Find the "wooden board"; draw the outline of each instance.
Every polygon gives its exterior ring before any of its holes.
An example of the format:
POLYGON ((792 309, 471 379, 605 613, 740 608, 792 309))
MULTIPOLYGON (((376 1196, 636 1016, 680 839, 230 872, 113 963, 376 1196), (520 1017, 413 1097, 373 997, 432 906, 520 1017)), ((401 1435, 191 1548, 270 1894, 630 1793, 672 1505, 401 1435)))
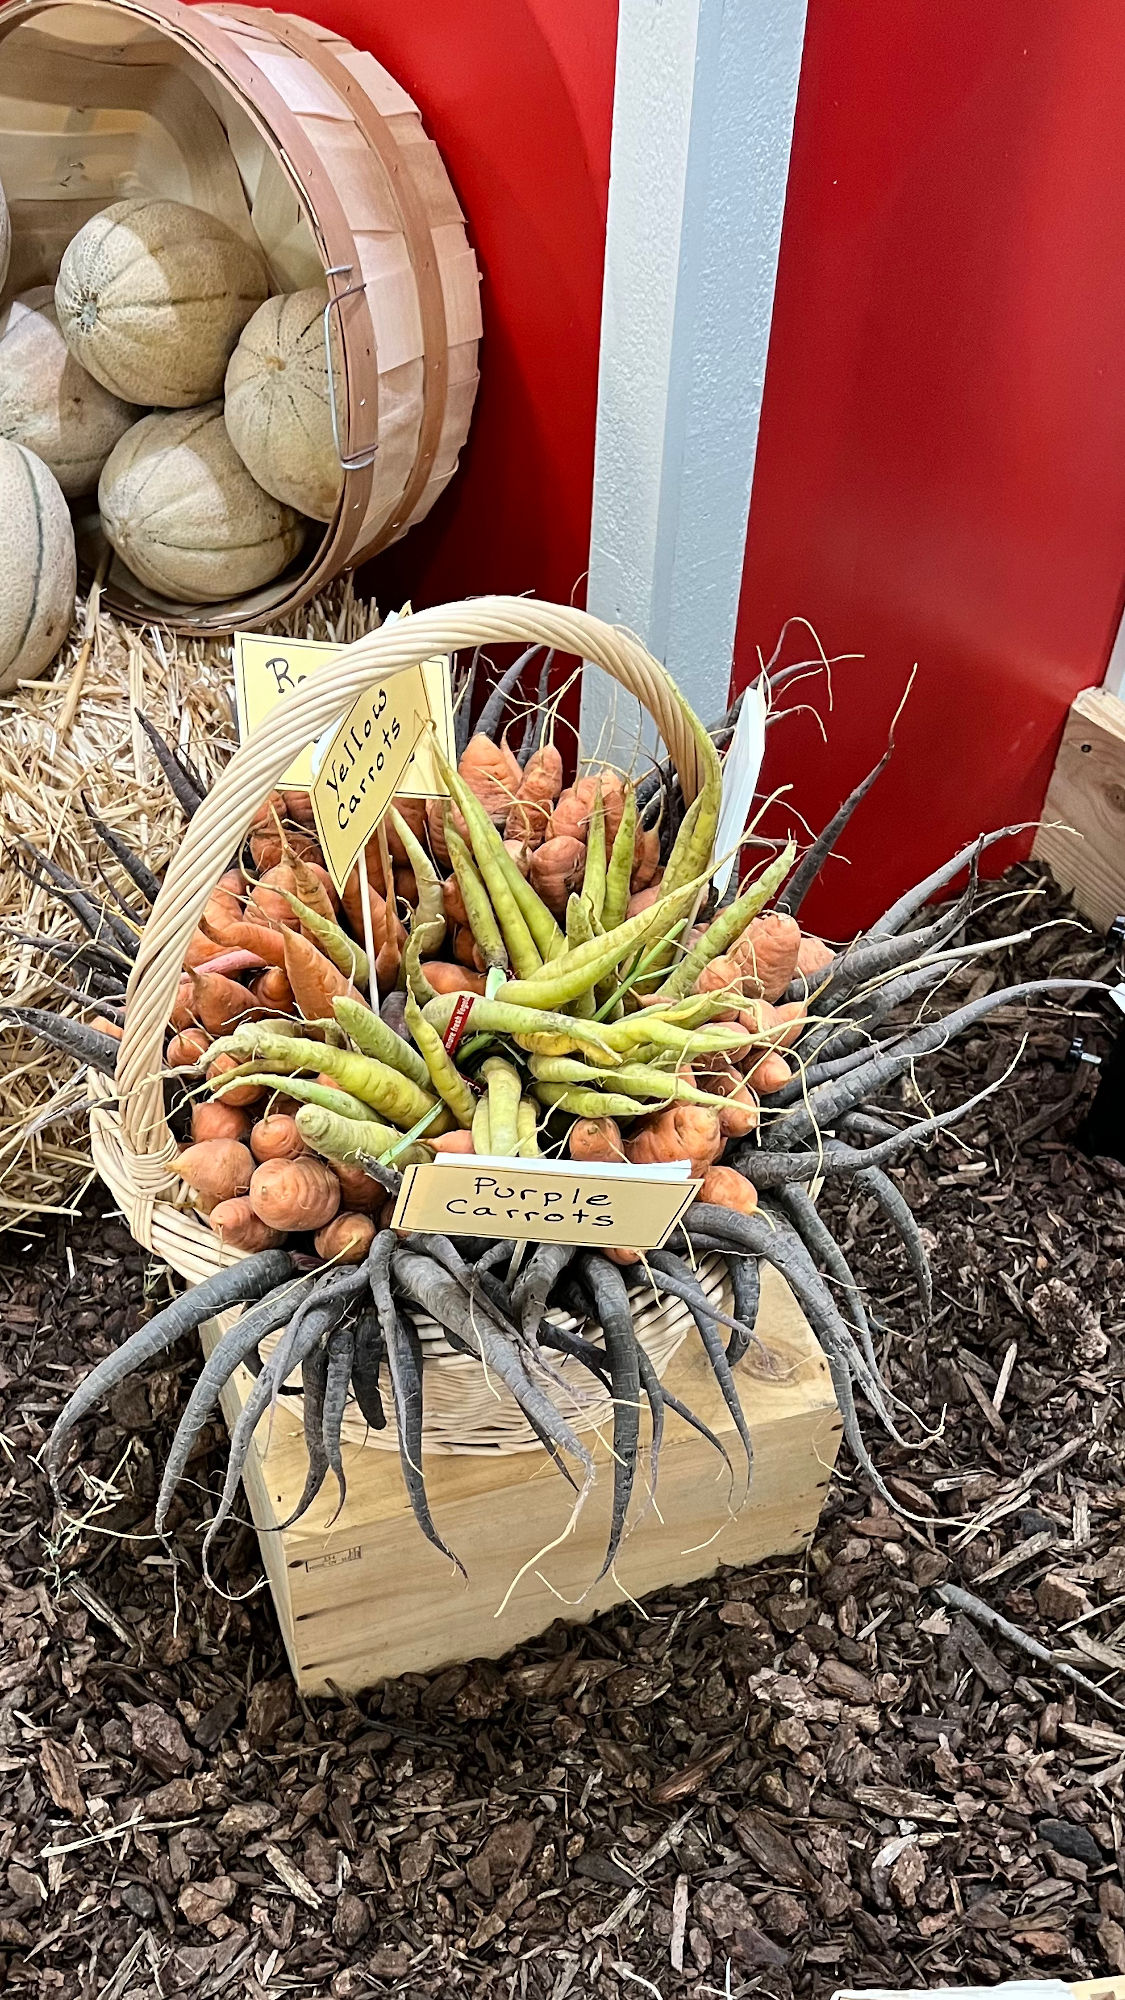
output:
MULTIPOLYGON (((562 1617, 583 1621, 616 1603, 709 1574, 722 1563, 743 1565, 802 1547, 815 1527, 839 1444, 839 1419, 824 1358, 782 1280, 766 1269, 759 1326, 776 1370, 768 1378, 750 1356, 737 1376, 756 1451, 755 1477, 748 1502, 735 1513, 727 1506, 728 1478, 714 1449, 670 1414, 660 1461, 657 1505, 641 1518, 642 1479, 616 1574, 594 1584, 603 1557, 609 1521, 611 1474, 606 1446, 595 1447, 599 1476, 570 1538, 543 1554, 565 1530, 573 1495, 541 1451, 488 1457, 451 1455, 427 1459, 427 1481, 434 1521, 469 1569, 468 1583, 420 1536, 406 1501, 396 1454, 367 1445, 344 1445, 349 1499, 338 1521, 329 1525, 336 1498, 326 1490, 302 1522, 281 1534, 270 1531, 288 1515, 301 1489, 305 1461, 298 1419, 288 1407, 277 1411, 268 1444, 263 1424, 247 1461, 246 1487, 294 1676, 304 1693, 367 1687, 383 1678, 504 1652, 562 1617)), ((694 1332, 667 1371, 668 1385, 722 1437, 738 1474, 739 1443, 694 1332)), ((223 1399, 228 1422, 235 1418, 249 1377, 241 1377, 223 1399)))
POLYGON ((1071 707, 1044 808, 1042 826, 1034 843, 1034 856, 1047 864, 1060 885, 1072 893, 1080 910, 1104 931, 1125 908, 1125 703, 1103 688, 1082 690, 1071 707))

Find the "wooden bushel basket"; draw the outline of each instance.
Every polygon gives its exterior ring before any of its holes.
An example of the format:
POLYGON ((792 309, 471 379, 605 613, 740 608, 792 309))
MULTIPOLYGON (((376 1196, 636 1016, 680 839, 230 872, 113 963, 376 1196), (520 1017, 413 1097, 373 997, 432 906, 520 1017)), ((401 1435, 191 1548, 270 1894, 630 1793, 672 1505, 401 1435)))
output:
MULTIPOLYGON (((192 1209, 169 1165, 177 1149, 165 1119, 162 1048, 185 951, 218 878, 247 835, 253 813, 302 749, 341 719, 365 690, 425 658, 491 643, 552 646, 602 667, 649 710, 669 748, 689 804, 700 786, 697 750, 666 672, 632 635, 573 608, 495 596, 429 609, 356 641, 284 700, 239 750, 187 828, 145 929, 130 982, 115 1087, 90 1075, 93 1157, 137 1239, 194 1284, 237 1259, 192 1209)), ((333 1527, 323 1500, 293 1530, 261 1539, 293 1665, 302 1686, 363 1685, 379 1675, 506 1647, 558 1616, 560 1605, 530 1577, 496 1623, 496 1579, 507 1562, 505 1585, 534 1553, 554 1502, 539 1477, 543 1455, 512 1398, 473 1359, 452 1353, 437 1327, 419 1320, 424 1349, 424 1451, 445 1457, 430 1497, 463 1507, 466 1529, 476 1541, 480 1493, 501 1493, 490 1515, 493 1552, 478 1581, 451 1592, 448 1565, 416 1537, 397 1469, 378 1451, 352 1452, 348 1506, 333 1527), (344 1631, 330 1614, 344 1581, 320 1574, 348 1564, 346 1595, 353 1615, 344 1654, 323 1649, 344 1631), (376 1644, 370 1605, 398 1591, 402 1622, 376 1644), (311 1641, 313 1604, 302 1607, 308 1588, 327 1616, 311 1641), (472 1454, 492 1462, 485 1470, 456 1469, 472 1454)), ((702 1575, 722 1560, 749 1560, 798 1545, 813 1527, 838 1440, 835 1407, 823 1358, 784 1285, 770 1273, 758 1330, 778 1356, 776 1375, 754 1387, 748 1412, 764 1464, 746 1509, 729 1515, 712 1450, 692 1435, 666 1446, 672 1506, 659 1505, 628 1546, 639 1553, 582 1600, 583 1616, 624 1594, 615 1577, 636 1575, 625 1590, 702 1575)), ((704 1367, 675 1362, 692 1322, 684 1306, 638 1302, 637 1327, 659 1373, 673 1366, 683 1394, 722 1433, 725 1415, 704 1367)), ((296 1459, 289 1416, 248 1462, 247 1485, 259 1529, 271 1530, 288 1515, 296 1459)), ((565 1590, 590 1584, 611 1481, 601 1477, 566 1551, 565 1590)), ((610 1404, 590 1392, 584 1372, 563 1361, 559 1370, 573 1386, 572 1420, 588 1431, 609 1426, 610 1404)), ((701 1273, 709 1298, 729 1309, 729 1281, 721 1259, 710 1258, 701 1273)), ((394 1448, 394 1432, 371 1433, 356 1423, 350 1440, 394 1448)), ((229 1417, 238 1410, 237 1384, 224 1403, 229 1417)))
MULTIPOLYGON (((0 8, 0 175, 12 216, 12 258, 4 296, 54 281, 65 245, 89 217, 117 199, 149 194, 190 203, 217 216, 265 252, 275 291, 326 286, 342 352, 333 390, 344 481, 333 522, 314 526, 303 556, 279 580, 243 598, 201 608, 155 598, 115 559, 104 596, 119 615, 193 631, 224 631, 282 615, 392 542, 426 514, 452 475, 468 432, 478 378, 479 272, 446 170, 409 96, 372 56, 310 21, 246 5, 186 6, 179 0, 11 0, 0 8)), ((96 521, 79 541, 88 559, 98 553, 96 521)))

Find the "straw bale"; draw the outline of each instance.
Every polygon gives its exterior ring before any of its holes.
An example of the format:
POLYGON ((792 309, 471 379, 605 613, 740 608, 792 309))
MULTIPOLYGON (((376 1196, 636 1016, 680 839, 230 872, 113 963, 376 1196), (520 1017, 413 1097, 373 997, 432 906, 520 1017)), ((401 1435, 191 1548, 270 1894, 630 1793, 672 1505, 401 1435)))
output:
MULTIPOLYGON (((80 880, 100 891, 102 868, 135 908, 141 898, 107 858, 83 811, 81 795, 85 790, 96 812, 159 873, 166 865, 185 825, 134 713, 138 707, 210 782, 229 759, 236 742, 229 638, 193 639, 154 627, 131 628, 100 606, 96 585, 78 606, 74 627, 49 679, 23 683, 0 704, 0 999, 88 1017, 98 1012, 59 995, 66 971, 15 940, 15 933, 78 941, 83 934, 75 919, 18 871, 11 846, 16 835, 31 840, 80 880)), ((68 1213, 91 1177, 83 1077, 65 1057, 0 1019, 0 1229, 37 1215, 68 1213)), ((376 609, 357 600, 349 577, 270 630, 346 644, 379 624, 376 609)))

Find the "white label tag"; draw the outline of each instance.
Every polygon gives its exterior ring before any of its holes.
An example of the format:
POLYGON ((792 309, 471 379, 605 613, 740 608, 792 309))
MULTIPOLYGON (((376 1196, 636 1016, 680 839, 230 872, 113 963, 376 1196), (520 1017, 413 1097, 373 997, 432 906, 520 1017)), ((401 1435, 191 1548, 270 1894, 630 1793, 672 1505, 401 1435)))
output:
POLYGON ((739 714, 734 735, 724 758, 722 799, 715 845, 717 864, 711 880, 719 898, 725 893, 738 859, 738 849, 748 821, 764 755, 766 714, 764 693, 756 686, 747 690, 739 714))

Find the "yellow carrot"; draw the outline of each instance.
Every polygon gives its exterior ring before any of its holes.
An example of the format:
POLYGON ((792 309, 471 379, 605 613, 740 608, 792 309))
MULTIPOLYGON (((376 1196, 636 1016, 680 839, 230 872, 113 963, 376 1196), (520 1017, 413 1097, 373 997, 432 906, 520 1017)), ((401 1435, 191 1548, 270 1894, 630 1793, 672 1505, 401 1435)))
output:
POLYGON ((491 1154, 491 1133, 488 1098, 484 1095, 477 1103, 472 1122, 471 1131, 474 1153, 481 1155, 491 1154))
POLYGON ((606 872, 605 890, 601 919, 604 928, 608 933, 626 918, 634 859, 637 811, 634 787, 630 784, 626 787, 622 817, 614 841, 606 872))
POLYGON ((508 968, 508 951, 485 886, 474 864, 467 845, 458 835, 450 817, 445 829, 446 841, 451 863, 464 906, 469 929, 484 958, 486 966, 508 968))
POLYGON ((660 987, 658 996, 674 998, 690 993, 703 969, 716 958, 725 954, 782 886, 792 866, 796 850, 794 841, 789 841, 782 853, 768 865, 749 888, 714 919, 696 945, 681 959, 660 987))
POLYGON ((338 996, 333 1003, 333 1010, 337 1021, 361 1052, 399 1071, 424 1090, 429 1089, 429 1077, 426 1065, 416 1051, 369 1007, 355 996, 338 996))
POLYGON ((681 924, 705 883, 700 876, 623 923, 603 938, 595 938, 556 959, 531 980, 506 981, 496 997, 510 1004, 551 1009, 565 1006, 605 977, 622 959, 644 948, 651 940, 663 938, 681 924))
POLYGON ((374 1058, 304 1038, 276 1033, 263 1024, 253 1041, 252 1052, 260 1069, 287 1075, 305 1070, 331 1077, 333 1082, 402 1128, 408 1128, 439 1103, 431 1092, 422 1090, 400 1072, 374 1058))
POLYGON ((550 913, 529 883, 524 879, 496 829, 474 795, 447 763, 438 747, 436 752, 442 776, 465 820, 475 857, 509 947, 513 963, 520 972, 519 959, 508 932, 505 916, 506 902, 504 890, 515 907, 543 962, 563 949, 562 934, 550 913))
MULTIPOLYGON (((505 1035, 518 1039, 525 1035, 562 1037, 570 1047, 580 1045, 601 1051, 610 1066, 618 1060, 608 1040, 605 1024, 582 1021, 567 1015, 543 1009, 512 1006, 502 1001, 473 996, 473 1005, 464 1022, 463 1032, 505 1035)), ((455 1009, 463 996, 459 994, 443 994, 422 1009, 424 1016, 443 1037, 448 1033, 455 1009)))
MULTIPOLYGON (((345 1165, 359 1165, 363 1157, 378 1159, 401 1144, 401 1134, 398 1130, 373 1120, 362 1121, 338 1116, 317 1106, 305 1105, 296 1114, 297 1128, 306 1145, 326 1159, 345 1165)), ((423 1163, 430 1158, 428 1150, 420 1145, 414 1145, 395 1154, 399 1164, 423 1163)))
POLYGON ((599 782, 595 795, 595 800, 586 835, 586 858, 581 897, 595 924, 602 920, 606 890, 606 811, 602 788, 599 782))
POLYGON ((538 1142, 538 1109, 534 1102, 522 1097, 517 1112, 517 1152, 520 1157, 529 1158, 540 1158, 540 1150, 538 1142))
POLYGON ((471 1128, 477 1100, 445 1048, 442 1038, 424 1017, 412 994, 406 1000, 405 1021, 424 1060, 430 1086, 442 1098, 459 1125, 466 1129, 471 1128))
POLYGON ((312 942, 350 982, 365 988, 369 985, 369 965, 366 953, 340 926, 287 890, 278 890, 300 920, 302 930, 308 934, 312 942))
POLYGON ((513 1065, 498 1057, 489 1057, 482 1066, 482 1073, 488 1085, 488 1112, 491 1151, 506 1158, 516 1154, 519 1140, 518 1125, 518 1110, 521 1098, 521 1083, 519 1074, 513 1065))

